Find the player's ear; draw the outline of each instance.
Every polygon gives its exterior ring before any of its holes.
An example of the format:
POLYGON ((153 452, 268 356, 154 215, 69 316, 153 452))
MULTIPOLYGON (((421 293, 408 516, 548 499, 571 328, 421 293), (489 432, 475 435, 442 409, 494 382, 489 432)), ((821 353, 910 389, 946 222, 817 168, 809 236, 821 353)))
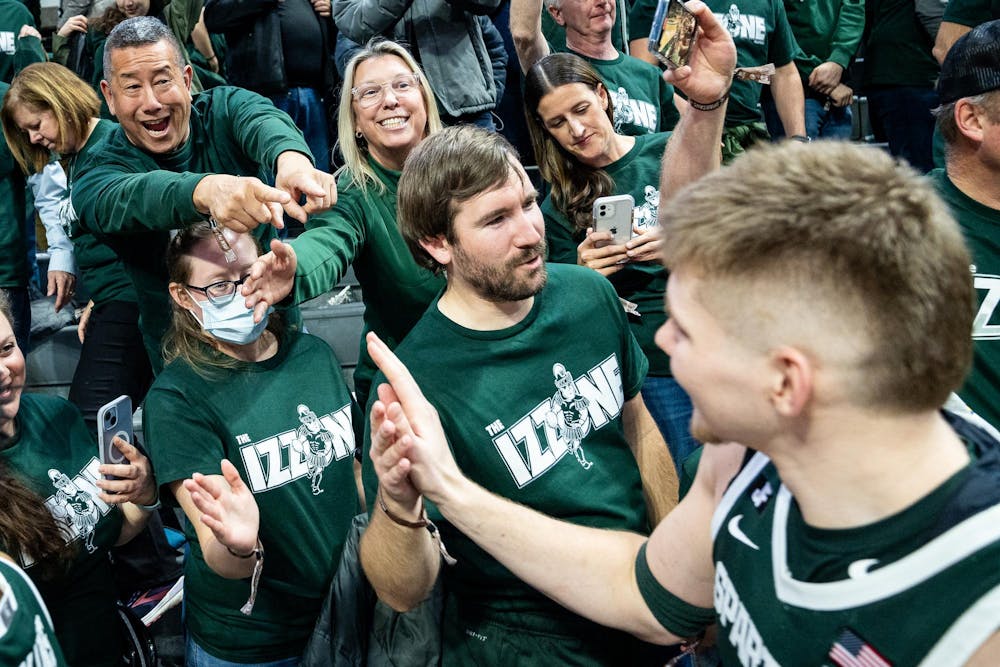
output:
POLYGON ((782 417, 791 418, 799 416, 812 396, 814 385, 814 368, 811 359, 795 347, 782 347, 772 352, 771 356, 768 388, 770 401, 776 412, 782 417))

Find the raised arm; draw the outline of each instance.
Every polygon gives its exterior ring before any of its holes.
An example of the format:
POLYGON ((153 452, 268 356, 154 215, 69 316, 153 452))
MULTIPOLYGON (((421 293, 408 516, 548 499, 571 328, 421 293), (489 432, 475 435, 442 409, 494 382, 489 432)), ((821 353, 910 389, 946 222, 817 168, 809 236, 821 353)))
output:
POLYGON ((370 523, 361 540, 360 549, 361 563, 370 582, 382 600, 396 611, 408 611, 427 598, 437 578, 441 560, 430 532, 421 524, 426 517, 421 496, 410 479, 408 466, 399 461, 399 448, 394 446, 400 431, 409 431, 409 426, 392 390, 387 384, 379 387, 379 398, 372 406, 370 424, 371 443, 370 458, 379 480, 378 490, 370 504, 372 508, 370 523), (386 413, 392 405, 392 419, 386 413))
POLYGON ((651 527, 655 526, 677 505, 678 481, 675 468, 665 441, 644 403, 640 393, 625 403, 623 411, 623 423, 625 434, 636 460, 640 473, 651 527))
MULTIPOLYGON (((455 464, 438 418, 405 367, 374 334, 368 334, 368 349, 392 386, 391 394, 380 387, 380 399, 388 402, 384 418, 392 423, 392 444, 386 448, 392 473, 400 478, 408 475, 417 489, 434 502, 447 519, 520 578, 574 612, 611 627, 621 629, 652 642, 669 643, 682 639, 665 628, 650 610, 636 580, 635 563, 640 547, 647 541, 642 536, 628 532, 598 529, 562 522, 495 495, 465 478, 455 464)), ((692 542, 708 539, 713 495, 708 493, 708 502, 683 504, 682 520, 657 529, 659 543, 668 545, 667 554, 656 558, 671 563, 670 581, 684 582, 682 590, 672 591, 690 605, 705 607, 711 603, 712 559, 693 565, 694 560, 710 553, 711 546, 692 542), (675 544, 684 544, 684 549, 674 549, 675 544)), ((662 563, 649 564, 658 580, 662 563)))
MULTIPOLYGON (((703 2, 697 1, 685 5, 699 18, 698 36, 688 65, 663 72, 664 79, 686 94, 688 98, 696 104, 715 108, 703 110, 690 105, 675 128, 664 153, 660 184, 661 202, 665 202, 685 185, 718 168, 721 161, 721 139, 724 122, 727 98, 736 62, 736 48, 730 36, 703 2)), ((660 212, 667 208, 661 204, 660 212)))
POLYGON ((195 529, 205 562, 217 574, 225 578, 236 579, 246 578, 252 574, 255 561, 251 556, 258 541, 259 521, 259 512, 253 495, 243 482, 232 463, 224 459, 221 463, 221 475, 203 475, 197 472, 189 480, 178 480, 170 485, 171 490, 195 529))
POLYGON ((970 26, 965 25, 948 21, 942 21, 937 32, 935 42, 932 53, 939 63, 942 63, 953 45, 959 38, 971 30, 970 26))
POLYGON ((549 47, 542 32, 541 24, 542 0, 511 0, 510 9, 510 30, 522 72, 526 72, 539 60, 549 54, 549 47))

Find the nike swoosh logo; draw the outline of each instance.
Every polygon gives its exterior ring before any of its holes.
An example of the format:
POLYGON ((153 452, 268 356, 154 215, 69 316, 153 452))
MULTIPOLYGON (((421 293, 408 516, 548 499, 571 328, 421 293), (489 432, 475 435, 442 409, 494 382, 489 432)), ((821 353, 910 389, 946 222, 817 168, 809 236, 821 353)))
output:
POLYGON ((850 564, 847 571, 848 575, 852 579, 857 579, 867 575, 872 566, 878 563, 879 559, 870 558, 866 559, 860 559, 855 561, 850 564))
POLYGON ((759 550, 759 547, 739 528, 739 523, 744 516, 741 514, 735 516, 730 519, 727 525, 728 532, 739 541, 755 550, 759 550))

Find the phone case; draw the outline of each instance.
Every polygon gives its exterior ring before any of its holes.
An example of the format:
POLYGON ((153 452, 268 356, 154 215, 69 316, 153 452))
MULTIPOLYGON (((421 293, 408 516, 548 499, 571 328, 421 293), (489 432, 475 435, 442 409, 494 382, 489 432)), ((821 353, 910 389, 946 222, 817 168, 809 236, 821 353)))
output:
MULTIPOLYGON (((123 395, 101 407, 98 413, 98 435, 99 459, 101 463, 116 464, 129 464, 128 460, 112 442, 115 436, 119 437, 129 443, 133 443, 132 412, 132 403, 129 395, 123 395)), ((117 479, 117 477, 108 474, 107 479, 117 479)))
POLYGON ((632 236, 633 213, 635 205, 632 195, 625 194, 612 196, 600 197, 593 204, 594 231, 610 231, 615 239, 611 242, 617 246, 626 243, 632 236))

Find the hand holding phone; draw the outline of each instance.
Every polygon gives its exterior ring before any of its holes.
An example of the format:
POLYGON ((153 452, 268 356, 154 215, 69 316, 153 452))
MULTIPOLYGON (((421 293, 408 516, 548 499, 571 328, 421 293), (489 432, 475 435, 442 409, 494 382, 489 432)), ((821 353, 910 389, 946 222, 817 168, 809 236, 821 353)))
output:
MULTIPOLYGON (((104 464, 129 465, 130 461, 125 456, 113 443, 113 438, 118 437, 130 444, 134 442, 132 423, 132 403, 129 395, 122 395, 100 408, 98 412, 98 430, 99 460, 104 464)), ((115 480, 119 478, 113 475, 105 475, 106 479, 115 480)))
POLYGON ((596 242, 594 247, 602 247, 606 245, 622 245, 628 242, 632 236, 633 212, 635 207, 634 200, 630 194, 598 197, 594 202, 592 211, 595 232, 607 231, 611 233, 613 239, 609 242, 596 242))

